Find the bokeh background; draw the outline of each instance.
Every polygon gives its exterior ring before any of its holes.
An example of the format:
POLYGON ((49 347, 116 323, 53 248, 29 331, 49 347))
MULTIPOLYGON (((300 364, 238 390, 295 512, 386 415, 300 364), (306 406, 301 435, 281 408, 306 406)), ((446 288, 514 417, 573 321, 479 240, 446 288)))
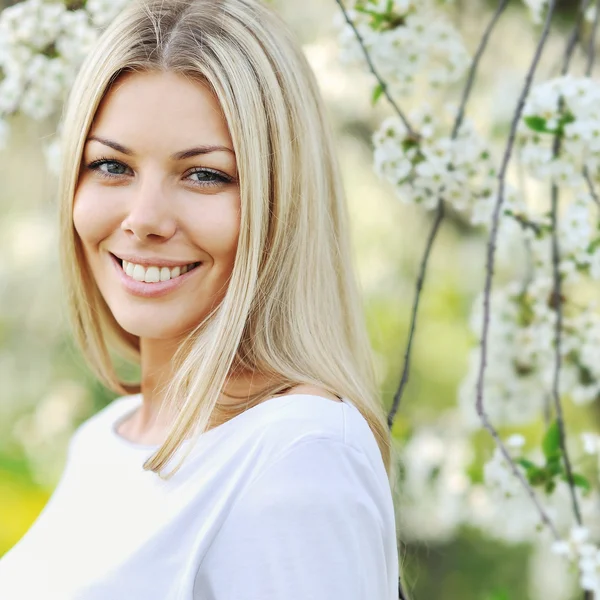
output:
MULTIPOLYGON (((17 117, 11 121, 12 132, 8 148, 0 152, 0 556, 19 540, 43 508, 62 473, 68 440, 76 426, 113 400, 114 394, 97 383, 72 345, 67 325, 58 269, 55 180, 46 165, 41 145, 55 134, 58 116, 41 123, 17 117)), ((417 207, 402 204, 373 172, 371 134, 390 112, 383 101, 371 106, 372 77, 340 63, 333 17, 337 9, 334 0, 278 0, 273 3, 296 32, 317 75, 335 130, 351 210, 356 261, 365 301, 366 315, 382 381, 382 403, 389 409, 400 376, 416 276, 431 217, 417 207)), ((409 385, 392 430, 400 450, 416 429, 432 427, 455 431, 457 391, 467 368, 467 354, 475 341, 467 326, 472 304, 483 285, 485 237, 452 214, 443 226, 432 257, 420 314, 409 385)), ((403 571, 411 593, 416 599, 523 600, 530 598, 568 599, 572 596, 554 580, 550 561, 525 545, 506 545, 478 529, 438 522, 425 501, 420 515, 411 509, 411 535, 403 536, 403 489, 397 500, 403 571)), ((491 42, 468 113, 487 134, 500 141, 507 131, 517 94, 536 41, 536 32, 520 3, 514 2, 491 42)), ((480 0, 456 1, 452 14, 472 52, 496 3, 480 0)), ((566 29, 574 18, 575 2, 564 2, 540 72, 542 77, 552 73, 562 52, 566 29)), ((467 476, 476 481, 482 479, 482 463, 491 453, 492 444, 483 433, 469 449, 467 476)), ((426 101, 436 106, 457 98, 458 87, 438 96, 425 88, 407 103, 410 107, 426 101)), ((592 419, 598 428, 600 413, 597 408, 570 415, 577 420, 592 419)), ((437 451, 425 445, 422 452, 437 451)))

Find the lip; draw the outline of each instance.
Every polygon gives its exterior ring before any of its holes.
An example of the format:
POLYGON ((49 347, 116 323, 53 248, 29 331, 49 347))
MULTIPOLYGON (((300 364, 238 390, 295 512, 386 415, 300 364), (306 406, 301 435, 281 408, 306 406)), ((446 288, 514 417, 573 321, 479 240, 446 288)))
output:
POLYGON ((179 266, 181 267, 196 262, 202 262, 197 260, 184 261, 186 260, 179 261, 175 261, 158 258, 148 258, 131 255, 109 253, 121 260, 125 260, 132 263, 141 265, 146 267, 151 266, 166 267, 171 268, 179 266))
POLYGON ((162 282, 153 283, 139 282, 126 275, 116 257, 112 254, 108 252, 110 260, 115 268, 124 288, 133 295, 148 298, 155 298, 163 296, 170 293, 180 287, 202 267, 202 264, 190 271, 174 279, 162 282))

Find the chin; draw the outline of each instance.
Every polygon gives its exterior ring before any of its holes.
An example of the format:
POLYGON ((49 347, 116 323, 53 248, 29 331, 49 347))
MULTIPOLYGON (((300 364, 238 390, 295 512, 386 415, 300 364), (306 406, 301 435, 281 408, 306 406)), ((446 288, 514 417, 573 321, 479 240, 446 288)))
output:
POLYGON ((167 322, 158 315, 150 318, 141 313, 135 314, 128 314, 113 312, 116 321, 124 330, 130 334, 141 338, 169 340, 183 336, 190 330, 192 326, 186 323, 176 322, 167 322))

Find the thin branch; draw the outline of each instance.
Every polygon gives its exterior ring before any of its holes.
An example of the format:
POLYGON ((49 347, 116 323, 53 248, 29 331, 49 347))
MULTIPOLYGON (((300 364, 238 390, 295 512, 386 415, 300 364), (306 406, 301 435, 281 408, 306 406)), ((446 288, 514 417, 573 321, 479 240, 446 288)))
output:
MULTIPOLYGON (((438 201, 435 219, 432 226, 421 262, 416 287, 411 316, 408 339, 404 357, 403 369, 399 385, 394 396, 392 406, 388 415, 388 426, 391 428, 409 378, 410 364, 410 359, 422 289, 431 251, 444 216, 444 203, 442 197, 438 201)), ((465 109, 470 96, 480 61, 488 44, 492 32, 508 3, 508 0, 499 0, 498 8, 486 28, 473 59, 450 138, 456 139, 461 125, 464 119, 465 109)))
POLYGON ((416 285, 416 291, 412 308, 410 328, 407 346, 405 352, 403 370, 399 386, 394 396, 392 406, 388 416, 388 426, 391 430, 404 389, 408 381, 410 366, 410 359, 415 330, 420 299, 431 251, 445 212, 444 202, 440 199, 437 206, 435 218, 429 234, 424 253, 422 258, 416 285))
POLYGON ((408 120, 389 92, 387 84, 380 75, 374 65, 363 39, 354 23, 350 17, 342 1, 343 0, 335 0, 340 8, 347 23, 352 29, 361 47, 371 72, 376 78, 383 93, 394 109, 399 118, 400 118, 411 137, 417 138, 418 134, 411 126, 408 120))
POLYGON ((596 192, 587 167, 588 166, 584 166, 583 175, 585 179, 588 186, 588 190, 593 199, 596 204, 600 207, 600 199, 596 192))
POLYGON ((548 527, 556 539, 560 539, 558 532, 534 492, 525 479, 523 474, 517 467, 497 432, 490 422, 484 409, 483 398, 483 388, 487 357, 488 340, 490 321, 490 302, 496 245, 498 233, 500 214, 504 198, 504 193, 506 174, 515 140, 517 128, 521 118, 526 98, 528 94, 544 47, 549 34, 552 17, 556 4, 556 0, 550 0, 542 33, 531 64, 526 76, 524 84, 511 125, 510 132, 501 167, 498 175, 499 185, 498 194, 493 213, 490 235, 487 250, 486 272, 483 303, 483 317, 481 341, 481 356, 476 391, 476 408, 484 427, 489 431, 510 467, 514 475, 518 478, 537 509, 542 520, 548 527))
POLYGON ((587 77, 591 77, 593 69, 595 56, 595 44, 596 36, 600 19, 600 0, 597 0, 594 21, 590 37, 587 54, 587 59, 588 59, 585 73, 587 77))
POLYGON ((524 241, 526 257, 526 270, 523 283, 521 290, 521 296, 526 294, 533 279, 534 273, 533 254, 531 242, 528 238, 525 238, 524 241))
MULTIPOLYGON (((560 375, 562 360, 561 347, 563 315, 562 308, 562 280, 559 269, 560 259, 558 236, 558 203, 559 193, 558 186, 553 182, 551 191, 552 201, 551 213, 552 231, 552 259, 554 287, 553 291, 552 304, 556 312, 555 341, 555 360, 552 393, 557 422, 559 427, 561 451, 569 486, 574 514, 578 524, 582 524, 581 514, 576 495, 571 465, 566 444, 566 431, 560 395, 560 375)), ((560 150, 560 135, 555 135, 553 153, 556 157, 560 150)))
POLYGON ((456 138, 464 117, 466 104, 470 95, 479 63, 489 41, 492 32, 501 16, 508 4, 508 0, 500 0, 497 9, 485 30, 474 57, 465 87, 463 93, 458 114, 452 132, 452 139, 456 138))
POLYGON ((520 224, 523 229, 531 229, 536 235, 540 235, 542 230, 540 226, 532 221, 529 220, 522 215, 518 214, 513 214, 509 216, 511 216, 514 220, 520 224))
MULTIPOLYGON (((570 493, 574 515, 578 525, 582 524, 581 512, 577 498, 575 486, 566 440, 566 429, 560 394, 560 377, 562 362, 561 349, 563 320, 562 297, 562 277, 560 273, 560 249, 559 245, 558 220, 559 188, 554 181, 551 187, 551 210, 553 293, 551 305, 556 310, 555 341, 555 359, 552 390, 552 394, 559 432, 559 441, 570 493)), ((565 57, 561 74, 564 76, 568 73, 573 50, 578 39, 585 14, 589 4, 589 0, 582 0, 576 23, 565 50, 565 57)), ((552 154, 554 160, 558 157, 561 151, 562 134, 558 132, 554 134, 552 154)), ((564 112, 564 99, 561 95, 559 102, 559 113, 564 112)))
POLYGON ((568 71, 576 44, 580 37, 581 29, 584 19, 586 10, 587 10, 590 0, 582 0, 577 16, 576 21, 566 46, 561 74, 565 75, 568 71))

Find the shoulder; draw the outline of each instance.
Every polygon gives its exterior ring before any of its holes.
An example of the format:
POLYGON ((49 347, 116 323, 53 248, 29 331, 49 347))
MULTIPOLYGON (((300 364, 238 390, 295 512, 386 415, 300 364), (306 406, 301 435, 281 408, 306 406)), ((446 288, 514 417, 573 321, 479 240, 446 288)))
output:
POLYGON ((288 464, 294 470, 303 459, 308 464, 330 455, 338 458, 344 455, 353 464, 369 470, 383 483, 387 482, 387 476, 377 441, 367 421, 357 407, 346 398, 340 399, 318 388, 299 386, 285 395, 270 398, 257 408, 254 418, 250 418, 243 428, 242 438, 248 438, 243 446, 252 446, 256 453, 255 472, 258 476, 275 463, 288 464))

